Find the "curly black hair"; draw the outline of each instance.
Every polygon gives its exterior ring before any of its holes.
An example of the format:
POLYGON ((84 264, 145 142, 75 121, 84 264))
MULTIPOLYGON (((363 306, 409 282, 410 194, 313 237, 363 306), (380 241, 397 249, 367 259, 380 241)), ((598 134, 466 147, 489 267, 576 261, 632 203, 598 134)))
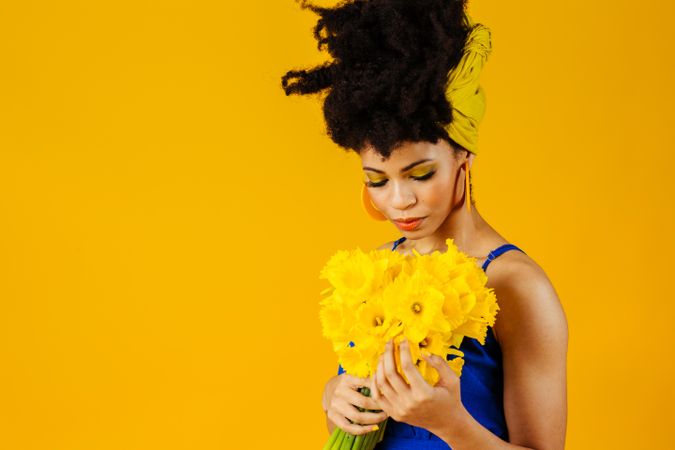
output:
POLYGON ((313 30, 319 50, 326 49, 334 60, 310 69, 288 71, 280 81, 286 94, 314 94, 329 90, 324 100, 323 111, 329 136, 339 147, 359 153, 368 144, 386 159, 404 141, 437 143, 439 138, 446 140, 456 152, 465 150, 450 138, 445 128, 452 121, 452 108, 445 94, 449 72, 461 59, 465 42, 470 30, 465 18, 465 0, 345 0, 331 8, 315 6, 304 0, 298 0, 303 9, 309 9, 320 16, 313 30))

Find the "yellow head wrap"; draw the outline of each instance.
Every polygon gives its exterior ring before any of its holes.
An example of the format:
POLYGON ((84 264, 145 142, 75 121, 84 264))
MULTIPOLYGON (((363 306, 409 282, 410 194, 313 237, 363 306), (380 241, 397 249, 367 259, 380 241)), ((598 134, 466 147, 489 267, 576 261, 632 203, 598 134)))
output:
POLYGON ((475 154, 477 153, 478 127, 485 113, 486 104, 485 93, 479 83, 480 74, 484 64, 492 50, 490 29, 479 23, 475 23, 467 13, 465 17, 471 30, 464 45, 463 56, 457 65, 449 72, 446 96, 453 109, 453 119, 445 128, 451 138, 458 144, 475 154))

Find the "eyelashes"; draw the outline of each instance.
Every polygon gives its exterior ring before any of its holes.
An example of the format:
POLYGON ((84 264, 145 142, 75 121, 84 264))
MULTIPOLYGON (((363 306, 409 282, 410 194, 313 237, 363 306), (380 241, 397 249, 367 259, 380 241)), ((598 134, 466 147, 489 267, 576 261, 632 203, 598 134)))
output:
MULTIPOLYGON (((433 170, 423 175, 418 177, 413 176, 410 178, 412 178, 417 181, 425 181, 431 178, 436 172, 436 170, 433 170)), ((385 185, 387 181, 388 180, 383 180, 385 181, 377 182, 373 182, 367 181, 366 184, 369 187, 381 187, 385 185)))

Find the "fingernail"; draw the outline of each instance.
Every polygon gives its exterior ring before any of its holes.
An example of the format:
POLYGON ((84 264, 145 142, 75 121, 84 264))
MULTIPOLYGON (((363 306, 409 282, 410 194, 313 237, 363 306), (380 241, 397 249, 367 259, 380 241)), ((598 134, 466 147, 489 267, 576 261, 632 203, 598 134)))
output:
POLYGON ((377 424, 372 427, 372 431, 376 431, 379 430, 379 426, 377 424))

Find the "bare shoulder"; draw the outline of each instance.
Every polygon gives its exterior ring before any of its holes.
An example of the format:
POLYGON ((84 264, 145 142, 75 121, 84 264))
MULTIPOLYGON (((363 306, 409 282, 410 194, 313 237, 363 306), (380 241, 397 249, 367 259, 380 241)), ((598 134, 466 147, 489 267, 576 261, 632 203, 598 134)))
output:
POLYGON ((528 329, 535 334, 548 330, 560 334, 559 338, 567 339, 567 322, 561 301, 551 281, 541 266, 529 256, 521 252, 513 250, 505 253, 491 262, 487 269, 489 281, 488 285, 493 288, 500 308, 493 328, 498 341, 503 345, 503 337, 517 333, 522 333, 528 329))
POLYGON ((550 280, 542 268, 528 256, 518 251, 510 251, 496 258, 488 267, 488 285, 494 288, 499 308, 493 329, 502 351, 504 378, 504 409, 511 443, 534 448, 563 449, 565 444, 567 409, 566 365, 568 344, 568 325, 560 300, 550 280))

